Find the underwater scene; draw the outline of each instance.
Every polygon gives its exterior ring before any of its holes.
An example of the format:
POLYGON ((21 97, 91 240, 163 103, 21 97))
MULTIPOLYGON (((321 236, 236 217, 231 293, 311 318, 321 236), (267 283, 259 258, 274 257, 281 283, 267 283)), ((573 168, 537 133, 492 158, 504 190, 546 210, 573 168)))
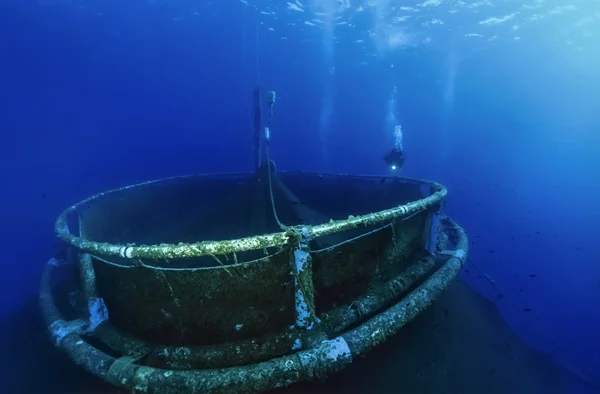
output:
POLYGON ((589 0, 221 0, 0 0, 0 175, 3 230, 0 287, 0 394, 391 393, 424 394, 600 394, 600 264, 595 241, 600 212, 600 2, 589 0))

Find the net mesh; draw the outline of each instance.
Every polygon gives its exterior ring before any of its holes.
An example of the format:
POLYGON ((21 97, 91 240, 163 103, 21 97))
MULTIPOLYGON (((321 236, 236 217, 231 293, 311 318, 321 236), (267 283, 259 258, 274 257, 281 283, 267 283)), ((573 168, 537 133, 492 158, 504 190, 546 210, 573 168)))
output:
MULTIPOLYGON (((271 188, 255 176, 211 176, 181 178, 122 190, 92 201, 78 209, 82 234, 89 240, 122 244, 155 244, 230 239, 281 231, 273 213, 272 203, 281 222, 288 226, 315 225, 390 208, 426 197, 421 183, 387 178, 284 173, 273 178, 271 188)), ((170 345, 203 345, 248 338, 269 332, 280 331, 294 324, 294 280, 290 268, 289 247, 280 246, 231 254, 156 261, 92 256, 99 295, 103 297, 110 313, 111 322, 123 330, 148 341, 170 345)), ((311 240, 315 305, 317 314, 348 303, 371 286, 392 277, 407 268, 408 264, 426 253, 424 238, 429 212, 423 210, 409 217, 321 237, 311 240)))

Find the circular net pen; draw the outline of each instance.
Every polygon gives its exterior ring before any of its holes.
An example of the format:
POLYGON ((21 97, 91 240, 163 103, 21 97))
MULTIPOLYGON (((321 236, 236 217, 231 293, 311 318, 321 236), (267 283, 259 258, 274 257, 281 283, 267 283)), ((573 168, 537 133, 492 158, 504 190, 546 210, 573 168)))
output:
POLYGON ((67 209, 57 220, 55 231, 65 248, 47 264, 41 283, 40 302, 53 342, 79 365, 108 383, 131 392, 142 393, 259 392, 322 378, 349 365, 353 359, 393 335, 435 300, 455 276, 466 258, 468 241, 462 229, 439 211, 448 191, 440 184, 411 179, 282 172, 284 173, 186 176, 153 181, 98 194, 67 209))

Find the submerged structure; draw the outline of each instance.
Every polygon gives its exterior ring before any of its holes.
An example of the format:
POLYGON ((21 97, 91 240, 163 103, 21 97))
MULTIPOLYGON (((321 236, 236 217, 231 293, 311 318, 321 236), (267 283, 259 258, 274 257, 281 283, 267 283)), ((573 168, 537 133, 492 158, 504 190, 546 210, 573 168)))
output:
MULTIPOLYGON (((279 172, 268 158, 269 118, 264 122, 261 95, 257 90, 255 111, 257 158, 256 171, 248 174, 183 176, 139 184, 101 193, 68 208, 57 218, 55 231, 65 250, 50 260, 41 279, 40 302, 53 342, 77 364, 108 383, 133 393, 153 393, 259 392, 321 378, 348 365, 357 357, 393 335, 434 301, 454 278, 467 256, 467 238, 460 226, 439 212, 448 191, 436 183, 407 178, 279 172)), ((269 92, 266 101, 271 115, 275 96, 269 92)))

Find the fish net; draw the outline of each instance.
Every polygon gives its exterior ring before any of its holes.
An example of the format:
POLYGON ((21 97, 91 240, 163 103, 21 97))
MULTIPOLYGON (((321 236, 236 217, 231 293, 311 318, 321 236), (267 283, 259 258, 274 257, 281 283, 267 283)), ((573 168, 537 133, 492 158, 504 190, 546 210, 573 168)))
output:
POLYGON ((101 194, 76 205, 63 214, 57 222, 57 233, 81 255, 87 298, 101 297, 110 313, 110 324, 124 333, 151 343, 174 346, 212 345, 258 337, 316 323, 330 311, 350 306, 357 297, 391 279, 431 253, 434 224, 445 190, 438 185, 407 179, 298 173, 280 173, 276 176, 234 175, 180 177, 146 183, 101 194))

